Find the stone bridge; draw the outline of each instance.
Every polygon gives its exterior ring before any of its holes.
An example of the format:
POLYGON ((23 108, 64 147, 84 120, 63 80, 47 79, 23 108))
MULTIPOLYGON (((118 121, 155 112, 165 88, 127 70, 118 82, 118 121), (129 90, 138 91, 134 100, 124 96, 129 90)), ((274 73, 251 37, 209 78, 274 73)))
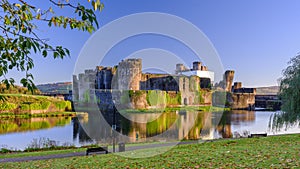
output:
POLYGON ((280 110, 281 108, 282 102, 280 98, 279 99, 278 95, 256 95, 255 98, 255 107, 257 108, 261 108, 273 110, 280 110))

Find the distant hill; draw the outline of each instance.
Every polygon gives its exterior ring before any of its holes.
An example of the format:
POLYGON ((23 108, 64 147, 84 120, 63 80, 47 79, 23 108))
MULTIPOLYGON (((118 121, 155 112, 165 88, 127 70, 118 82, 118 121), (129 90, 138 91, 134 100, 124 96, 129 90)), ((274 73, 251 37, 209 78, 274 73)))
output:
POLYGON ((261 95, 262 94, 268 94, 273 95, 278 94, 279 90, 279 86, 272 86, 268 87, 260 87, 256 88, 256 90, 257 94, 261 95))
POLYGON ((30 95, 33 94, 37 95, 41 94, 41 91, 37 90, 34 90, 33 93, 27 89, 27 88, 16 85, 11 85, 8 89, 7 87, 4 83, 0 83, 0 94, 26 94, 30 95))
POLYGON ((72 82, 58 82, 60 83, 55 83, 43 84, 37 85, 37 88, 43 93, 54 93, 65 94, 69 93, 69 90, 72 90, 72 82))

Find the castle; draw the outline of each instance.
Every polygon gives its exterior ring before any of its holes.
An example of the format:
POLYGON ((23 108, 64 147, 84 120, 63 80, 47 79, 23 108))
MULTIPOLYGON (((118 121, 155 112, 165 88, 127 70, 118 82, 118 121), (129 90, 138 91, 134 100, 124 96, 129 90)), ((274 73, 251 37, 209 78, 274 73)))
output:
MULTIPOLYGON (((176 94, 180 94, 180 105, 196 105, 201 103, 196 101, 198 92, 202 89, 206 89, 207 90, 211 88, 214 74, 213 72, 208 71, 206 66, 202 66, 202 62, 193 62, 193 69, 188 69, 181 64, 176 64, 176 74, 172 75, 168 74, 164 74, 142 73, 142 59, 127 59, 121 61, 119 64, 113 67, 109 67, 97 66, 95 70, 87 70, 83 73, 79 74, 78 78, 74 74, 73 79, 73 94, 74 100, 84 101, 85 100, 92 100, 96 97, 103 95, 103 92, 118 91, 148 91, 153 90, 160 91, 164 91, 172 97, 172 96, 176 97, 176 94)), ((211 104, 210 98, 202 100, 204 104, 211 104)), ((102 103, 109 99, 105 96, 101 96, 102 103)), ((203 97, 209 97, 208 95, 203 97)))
MULTIPOLYGON (((131 59, 122 60, 119 64, 113 67, 108 67, 98 66, 93 70, 86 70, 77 77, 75 74, 73 77, 73 97, 74 101, 85 102, 95 102, 100 103, 101 108, 106 107, 105 109, 117 104, 124 108, 134 108, 143 109, 153 107, 177 106, 186 105, 198 105, 202 104, 211 105, 214 100, 212 96, 213 94, 211 89, 214 82, 214 72, 207 70, 209 69, 200 62, 193 62, 193 65, 191 69, 187 68, 182 64, 177 64, 176 66, 175 75, 165 74, 142 73, 142 60, 140 59, 131 58, 131 59), (161 104, 155 103, 154 105, 149 98, 153 95, 153 91, 155 91, 155 96, 167 98, 160 100, 161 104)), ((226 97, 226 101, 229 106, 235 109, 253 109, 255 102, 255 96, 256 90, 253 88, 242 88, 241 82, 236 82, 233 86, 234 72, 235 71, 229 70, 225 72, 223 81, 217 83, 215 87, 216 89, 220 88, 227 93, 226 97)), ((225 105, 224 102, 219 105, 225 105)))

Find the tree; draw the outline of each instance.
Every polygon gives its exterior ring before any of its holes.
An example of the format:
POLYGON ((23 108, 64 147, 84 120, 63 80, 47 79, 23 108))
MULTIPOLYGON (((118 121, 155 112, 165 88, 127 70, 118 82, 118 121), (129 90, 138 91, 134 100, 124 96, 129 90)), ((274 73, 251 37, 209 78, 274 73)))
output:
POLYGON ((15 79, 6 77, 8 72, 14 69, 25 73, 25 76, 19 81, 22 85, 32 91, 35 89, 34 78, 30 71, 34 66, 34 61, 30 54, 40 54, 44 57, 51 56, 54 58, 63 58, 70 55, 70 53, 68 49, 61 46, 52 46, 49 42, 49 40, 39 35, 37 31, 39 24, 46 24, 50 27, 60 27, 66 29, 76 29, 92 33, 98 26, 98 24, 95 12, 103 9, 104 5, 98 0, 87 0, 91 5, 90 9, 79 3, 72 3, 67 0, 48 0, 50 6, 46 9, 43 9, 33 4, 33 1, 17 0, 13 3, 6 0, 0 0, 0 7, 3 12, 0 16, 0 29, 1 33, 0 42, 0 75, 3 79, 2 81, 7 87, 7 88, 15 83, 15 79), (56 14, 56 11, 63 10, 68 10, 72 10, 75 14, 69 16, 56 14))
POLYGON ((282 109, 287 112, 292 112, 300 115, 300 54, 299 54, 293 58, 288 62, 289 66, 283 71, 283 77, 280 81, 280 95, 283 101, 283 105, 282 109))
POLYGON ((272 126, 269 126, 274 130, 279 130, 283 128, 283 127, 288 128, 298 123, 299 123, 300 115, 300 54, 298 54, 288 62, 289 66, 285 69, 283 71, 283 76, 280 80, 280 90, 279 95, 282 99, 283 104, 282 107, 283 112, 279 112, 274 115, 273 120, 272 126))

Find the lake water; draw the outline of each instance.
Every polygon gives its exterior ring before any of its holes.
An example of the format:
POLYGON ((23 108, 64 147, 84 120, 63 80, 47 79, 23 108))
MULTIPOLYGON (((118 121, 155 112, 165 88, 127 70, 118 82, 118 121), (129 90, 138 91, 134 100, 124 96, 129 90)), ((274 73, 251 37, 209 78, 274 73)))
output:
POLYGON ((159 113, 132 113, 116 116, 117 123, 116 128, 117 132, 113 133, 111 127, 113 118, 112 113, 101 114, 93 112, 73 118, 69 117, 56 117, 42 118, 20 119, 0 119, 0 147, 16 149, 23 149, 29 145, 34 139, 46 138, 57 141, 60 145, 66 143, 78 146, 94 143, 111 144, 114 137, 119 142, 135 142, 158 141, 170 141, 186 139, 213 139, 234 137, 239 134, 248 133, 268 133, 268 135, 295 133, 300 133, 299 124, 286 127, 273 128, 275 126, 272 122, 275 112, 259 111, 234 111, 227 113, 213 112, 197 112, 175 111, 177 112, 159 113))

